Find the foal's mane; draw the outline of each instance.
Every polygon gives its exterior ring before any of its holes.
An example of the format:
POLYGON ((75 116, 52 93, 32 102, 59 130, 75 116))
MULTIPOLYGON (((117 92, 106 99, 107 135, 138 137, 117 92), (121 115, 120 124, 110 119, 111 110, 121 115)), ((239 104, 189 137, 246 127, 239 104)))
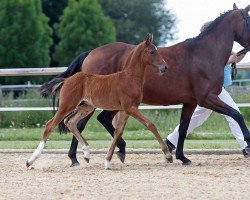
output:
MULTIPOLYGON (((193 38, 192 37, 192 41, 194 41, 194 42, 204 38, 204 36, 205 36, 211 32, 222 20, 223 18, 224 20, 224 16, 225 17, 233 10, 229 10, 221 14, 220 15, 220 16, 215 19, 215 20, 210 23, 208 27, 197 36, 193 38)), ((190 40, 189 38, 188 40, 190 40)))
POLYGON ((139 56, 138 55, 138 50, 139 52, 142 47, 146 48, 144 47, 146 47, 145 41, 144 41, 140 43, 133 48, 129 55, 125 64, 125 66, 130 65, 131 61, 135 59, 135 57, 139 56))

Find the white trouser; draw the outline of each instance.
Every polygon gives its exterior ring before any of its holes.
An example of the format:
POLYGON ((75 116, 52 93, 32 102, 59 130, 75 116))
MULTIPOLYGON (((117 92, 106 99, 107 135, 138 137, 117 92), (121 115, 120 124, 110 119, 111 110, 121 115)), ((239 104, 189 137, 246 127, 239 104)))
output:
MULTIPOLYGON (((194 130, 196 128, 203 124, 211 114, 212 110, 203 107, 197 106, 193 114, 188 128, 187 133, 188 134, 194 130)), ((229 124, 231 130, 237 141, 243 150, 246 146, 247 146, 247 144, 244 140, 243 134, 237 122, 232 118, 226 115, 222 115, 225 117, 229 124)), ((224 102, 231 107, 239 111, 239 109, 234 101, 228 92, 223 88, 222 87, 222 92, 220 93, 218 97, 224 102)), ((174 130, 167 138, 176 148, 179 136, 178 128, 179 130, 179 124, 174 130)))

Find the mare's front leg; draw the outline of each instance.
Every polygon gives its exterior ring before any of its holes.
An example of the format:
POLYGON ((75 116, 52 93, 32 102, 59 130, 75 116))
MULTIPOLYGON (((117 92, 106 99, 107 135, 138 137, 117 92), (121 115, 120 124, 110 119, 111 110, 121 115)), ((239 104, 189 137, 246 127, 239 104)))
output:
POLYGON ((107 154, 105 158, 105 169, 111 169, 110 162, 112 158, 116 145, 117 147, 118 142, 121 137, 123 133, 124 128, 128 119, 129 115, 122 111, 120 113, 116 124, 116 128, 114 134, 114 138, 107 154))
POLYGON ((86 117, 92 113, 93 113, 94 109, 93 107, 86 104, 78 106, 76 113, 66 118, 64 121, 65 124, 74 135, 75 137, 80 143, 84 152, 84 158, 86 162, 89 162, 90 156, 90 148, 87 142, 83 136, 82 136, 77 128, 77 125, 80 120, 85 117, 86 117))
POLYGON ((250 154, 250 133, 246 125, 243 117, 240 112, 235 109, 231 107, 225 103, 216 95, 212 94, 213 95, 209 95, 205 102, 202 106, 210 109, 221 114, 223 114, 232 117, 239 125, 243 134, 245 140, 247 144, 247 147, 245 147, 246 152, 249 154, 250 154))
POLYGON ((180 122, 179 129, 179 137, 176 150, 176 158, 182 161, 183 163, 183 165, 189 165, 191 164, 191 160, 190 160, 186 157, 185 156, 183 151, 184 145, 184 140, 185 140, 188 128, 192 115, 197 105, 187 104, 183 104, 183 105, 180 122))
MULTIPOLYGON (((79 164, 79 163, 76 156, 77 152, 78 141, 74 135, 72 138, 72 139, 70 148, 68 153, 68 157, 70 158, 72 163, 71 166, 71 167, 78 166, 79 164)), ((94 112, 94 111, 91 113, 86 117, 80 120, 77 124, 77 128, 80 133, 84 130, 86 125, 88 121, 92 116, 94 112)))
POLYGON ((130 115, 136 119, 143 124, 152 132, 159 143, 163 152, 165 155, 168 162, 173 162, 173 159, 168 147, 167 146, 163 141, 156 127, 151 121, 141 114, 138 108, 136 107, 132 107, 127 111, 129 115, 130 115))

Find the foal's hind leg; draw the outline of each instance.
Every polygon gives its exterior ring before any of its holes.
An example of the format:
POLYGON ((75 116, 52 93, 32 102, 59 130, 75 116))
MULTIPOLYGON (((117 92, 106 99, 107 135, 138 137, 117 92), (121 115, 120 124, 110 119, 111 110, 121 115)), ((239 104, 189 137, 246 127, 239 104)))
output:
POLYGON ((114 137, 111 145, 107 154, 105 158, 105 169, 111 169, 110 164, 110 162, 112 158, 115 148, 117 145, 123 133, 124 128, 128 119, 129 115, 124 112, 120 112, 120 114, 116 123, 116 128, 114 133, 114 137))
POLYGON ((157 128, 155 126, 151 121, 141 114, 137 107, 132 107, 126 112, 132 116, 143 124, 153 133, 160 145, 162 150, 165 155, 168 162, 173 162, 173 159, 171 154, 167 146, 163 141, 159 133, 158 132, 157 128))
POLYGON ((78 106, 77 111, 72 115, 66 118, 64 122, 65 124, 74 135, 76 138, 80 143, 84 152, 84 159, 87 161, 85 162, 89 162, 90 156, 90 149, 89 145, 85 139, 80 133, 77 127, 77 123, 83 118, 87 116, 92 113, 94 109, 93 107, 86 104, 78 106))
POLYGON ((30 159, 27 160, 26 165, 28 167, 34 163, 34 162, 41 154, 47 140, 52 131, 63 119, 72 109, 70 106, 69 108, 63 109, 59 109, 55 116, 50 120, 46 123, 46 126, 41 140, 36 150, 35 150, 30 158, 30 159))
MULTIPOLYGON (((77 155, 76 157, 77 151, 78 141, 74 135, 72 138, 72 139, 70 148, 68 154, 68 156, 71 160, 71 167, 78 166, 80 164, 77 159, 77 155)), ((80 133, 84 130, 86 125, 88 121, 91 117, 93 115, 94 111, 91 113, 86 117, 80 120, 77 124, 77 128, 80 133)))

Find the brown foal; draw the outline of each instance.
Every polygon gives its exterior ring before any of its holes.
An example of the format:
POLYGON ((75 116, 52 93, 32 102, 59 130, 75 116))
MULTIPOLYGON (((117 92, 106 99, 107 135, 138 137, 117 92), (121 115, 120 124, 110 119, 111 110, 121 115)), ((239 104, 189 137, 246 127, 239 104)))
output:
POLYGON ((161 74, 167 71, 167 66, 165 62, 158 52, 156 47, 152 44, 153 36, 149 33, 145 38, 143 42, 136 46, 131 52, 126 62, 126 69, 121 72, 109 75, 92 75, 81 72, 74 75, 67 79, 61 78, 52 80, 47 86, 52 87, 53 91, 60 90, 60 101, 58 110, 54 117, 47 122, 40 144, 27 162, 27 167, 31 165, 38 157, 41 153, 48 138, 54 128, 65 118, 64 122, 69 129, 81 144, 84 152, 84 157, 87 162, 89 162, 90 155, 89 146, 86 140, 81 135, 77 128, 77 123, 83 118, 92 113, 96 107, 107 110, 115 110, 120 111, 120 114, 116 124, 116 128, 113 141, 105 159, 105 169, 110 169, 110 162, 116 146, 120 137, 122 136, 124 128, 129 116, 132 116, 146 126, 154 135, 158 141, 165 156, 168 162, 172 162, 172 156, 153 123, 140 113, 138 107, 142 100, 142 92, 144 81, 144 73, 147 65, 152 65, 158 68, 161 74))

